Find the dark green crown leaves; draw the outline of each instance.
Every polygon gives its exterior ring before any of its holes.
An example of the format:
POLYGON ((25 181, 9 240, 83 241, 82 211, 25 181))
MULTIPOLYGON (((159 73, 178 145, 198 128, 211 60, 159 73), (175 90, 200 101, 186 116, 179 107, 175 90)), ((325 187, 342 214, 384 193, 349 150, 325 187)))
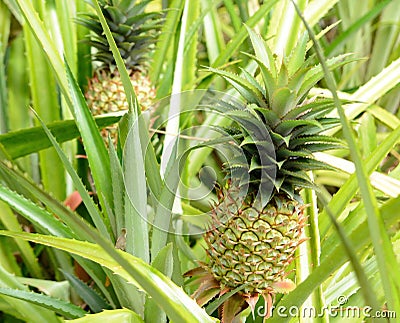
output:
POLYGON ((240 77, 233 73, 221 70, 216 69, 209 67, 208 70, 221 76, 225 78, 241 95, 248 103, 253 103, 261 106, 265 106, 264 97, 263 93, 253 84, 258 81, 250 82, 244 78, 240 77))
MULTIPOLYGON (((224 105, 225 114, 232 116, 239 127, 235 127, 235 141, 242 147, 248 165, 236 163, 234 167, 246 169, 250 183, 249 192, 256 195, 251 189, 258 190, 253 184, 268 183, 274 187, 271 198, 275 195, 284 194, 293 199, 299 199, 299 189, 304 188, 315 188, 307 173, 317 169, 331 169, 328 165, 313 159, 313 153, 332 149, 343 148, 345 143, 337 138, 324 135, 323 132, 340 124, 339 119, 326 117, 328 113, 332 111, 334 106, 332 99, 307 98, 309 92, 324 76, 321 65, 311 66, 312 59, 306 58, 308 37, 303 34, 289 56, 281 58, 272 53, 264 40, 250 29, 248 30, 255 55, 245 54, 257 64, 258 68, 254 76, 242 68, 241 76, 222 70, 211 68, 209 70, 221 76, 235 88, 248 105, 243 109, 233 110, 224 105), (260 140, 261 134, 260 129, 269 132, 267 138, 260 140), (276 174, 271 173, 271 165, 275 167, 276 174), (240 127, 241 133, 237 132, 240 127)), ((338 68, 353 60, 349 55, 342 55, 326 61, 330 69, 338 68)))
MULTIPOLYGON (((129 0, 114 1, 110 0, 99 1, 103 15, 104 15, 115 40, 117 46, 128 69, 138 69, 145 64, 149 50, 153 44, 157 41, 157 36, 161 27, 161 13, 155 12, 145 12, 145 8, 150 1, 145 1, 137 3, 129 0)), ((94 59, 101 62, 107 67, 115 65, 115 61, 102 28, 99 18, 93 14, 86 14, 80 16, 76 21, 93 32, 89 44, 98 50, 94 55, 94 59)))

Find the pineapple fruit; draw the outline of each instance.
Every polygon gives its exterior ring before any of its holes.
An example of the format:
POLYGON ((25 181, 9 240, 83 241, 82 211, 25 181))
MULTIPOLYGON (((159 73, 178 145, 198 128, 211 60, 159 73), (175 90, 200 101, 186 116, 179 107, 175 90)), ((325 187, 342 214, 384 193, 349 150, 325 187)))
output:
MULTIPOLYGON (((223 322, 230 323, 243 310, 250 306, 253 312, 260 294, 264 299, 268 318, 276 294, 288 292, 295 288, 295 283, 288 278, 297 247, 305 240, 303 232, 307 219, 304 213, 305 206, 300 196, 300 189, 315 187, 306 172, 316 169, 326 169, 330 167, 313 158, 313 153, 344 146, 342 140, 320 134, 325 130, 338 125, 339 121, 326 116, 334 107, 331 99, 306 98, 310 90, 324 76, 320 65, 311 66, 310 59, 306 60, 307 36, 301 37, 290 55, 281 59, 272 53, 263 38, 248 29, 255 55, 246 54, 258 65, 255 76, 244 70, 242 77, 224 70, 209 68, 211 72, 221 76, 235 88, 246 103, 242 110, 223 104, 226 113, 238 122, 232 136, 245 155, 248 165, 232 161, 226 168, 230 173, 223 188, 218 191, 218 201, 212 211, 210 228, 204 235, 208 261, 185 274, 192 277, 192 283, 200 285, 192 296, 203 306, 212 299, 233 290, 238 291, 226 300, 219 310, 223 322), (268 133, 270 140, 256 138, 262 125, 268 133), (270 166, 261 160, 271 160, 275 167, 275 174, 267 173, 270 166), (237 167, 242 168, 248 179, 238 176, 237 167), (243 184, 247 185, 245 194, 241 193, 243 184)), ((327 61, 329 68, 339 67, 347 62, 349 57, 344 55, 327 61)))
MULTIPOLYGON (((144 12, 150 0, 137 3, 131 0, 101 0, 99 2, 103 14, 113 35, 130 77, 132 85, 143 110, 149 108, 154 100, 156 94, 155 89, 150 80, 147 71, 148 67, 146 63, 149 51, 156 38, 160 28, 160 12, 144 12)), ((79 23, 87 27, 93 34, 90 43, 96 50, 94 54, 94 60, 100 62, 94 73, 93 77, 88 81, 88 88, 85 94, 88 105, 93 115, 100 115, 106 113, 128 110, 128 104, 121 79, 115 61, 98 17, 92 14, 88 14, 77 19, 79 23)), ((117 131, 115 127, 108 127, 102 134, 106 139, 109 131, 115 144, 117 131)))

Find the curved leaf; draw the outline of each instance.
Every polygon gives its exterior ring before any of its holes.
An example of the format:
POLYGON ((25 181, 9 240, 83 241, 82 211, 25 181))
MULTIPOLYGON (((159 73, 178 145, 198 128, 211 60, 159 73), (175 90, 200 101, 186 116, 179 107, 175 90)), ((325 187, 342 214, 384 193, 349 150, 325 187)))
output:
POLYGON ((73 235, 70 229, 46 210, 36 205, 31 201, 16 193, 1 184, 0 185, 0 199, 10 205, 10 207, 21 214, 25 217, 44 232, 65 237, 72 237, 73 235))
POLYGON ((95 323, 99 322, 116 323, 144 323, 143 319, 139 315, 132 311, 128 309, 118 309, 116 310, 107 310, 100 313, 94 314, 89 314, 79 319, 71 320, 66 321, 66 323, 95 323))
POLYGON ((100 312, 105 309, 111 309, 111 306, 93 289, 79 279, 75 276, 65 271, 61 270, 63 274, 80 297, 90 308, 94 313, 100 312))
POLYGON ((127 282, 133 284, 146 291, 164 310, 172 321, 192 323, 197 322, 201 323, 216 322, 216 320, 207 315, 205 311, 197 305, 195 301, 188 296, 182 289, 174 284, 171 280, 149 265, 140 259, 120 250, 115 250, 118 254, 132 265, 134 269, 135 277, 131 277, 126 270, 98 245, 82 241, 36 234, 22 233, 17 233, 5 231, 0 231, 0 235, 20 238, 76 254, 100 264, 127 280, 127 282))
MULTIPOLYGON (((40 126, 15 131, 0 135, 0 143, 5 148, 11 159, 16 159, 47 148, 51 147, 52 145, 50 141, 47 137, 42 127, 40 126)), ((79 137, 80 134, 74 120, 66 120, 49 123, 47 126, 58 140, 59 144, 79 137)), ((112 115, 100 116, 95 118, 97 126, 101 129, 105 127, 118 122, 123 114, 114 114, 112 115)))
POLYGON ((373 20, 376 16, 380 14, 383 9, 392 1, 390 0, 384 0, 375 4, 366 14, 361 17, 356 21, 349 27, 344 31, 337 36, 329 45, 325 50, 326 56, 330 56, 333 53, 338 49, 339 49, 342 44, 349 40, 349 38, 359 30, 365 26, 366 22, 373 20))
MULTIPOLYGON (((74 117, 81 135, 91 170, 91 173, 98 192, 102 194, 98 194, 99 200, 102 207, 105 212, 107 211, 107 206, 113 207, 113 195, 112 188, 109 184, 111 179, 111 174, 110 161, 106 147, 89 109, 82 93, 67 63, 66 64, 66 70, 72 103, 74 117)), ((106 216, 103 220, 107 223, 108 219, 106 216)))
MULTIPOLYGON (((41 119, 37 116, 47 136, 48 137, 69 174, 81 197, 86 206, 89 213, 96 227, 103 236, 110 238, 110 232, 107 230, 111 229, 109 225, 109 218, 105 217, 102 217, 100 212, 87 191, 81 180, 75 171, 71 163, 61 148, 57 143, 54 137, 50 132, 41 119)), ((102 177, 103 185, 107 178, 110 181, 111 177, 110 164, 104 168, 96 169, 97 176, 101 175, 98 174, 99 170, 104 170, 108 168, 110 174, 101 174, 102 177)), ((103 193, 98 195, 103 197, 103 201, 105 197, 104 195, 105 193, 101 188, 102 186, 98 186, 97 190, 103 193)), ((96 165, 100 165, 103 161, 101 160, 96 160, 96 165)), ((94 171, 92 167, 92 174, 94 174, 94 171)), ((94 156, 98 155, 95 152, 94 156)), ((110 162, 110 161, 107 157, 107 161, 110 162)), ((110 205, 106 203, 106 206, 110 205)), ((104 148, 104 143, 102 142, 104 148)))
POLYGON ((245 98, 248 103, 252 103, 257 104, 262 107, 265 107, 265 103, 263 100, 263 95, 258 88, 244 78, 232 73, 225 71, 209 67, 208 69, 212 72, 221 76, 227 81, 245 98))
MULTIPOLYGON (((309 92, 311 88, 317 84, 317 82, 321 80, 324 76, 323 67, 319 64, 309 70, 306 75, 303 83, 297 95, 299 97, 301 97, 309 92)), ((326 63, 330 71, 335 69, 351 62, 359 60, 359 59, 352 57, 352 54, 344 54, 327 60, 326 63)))

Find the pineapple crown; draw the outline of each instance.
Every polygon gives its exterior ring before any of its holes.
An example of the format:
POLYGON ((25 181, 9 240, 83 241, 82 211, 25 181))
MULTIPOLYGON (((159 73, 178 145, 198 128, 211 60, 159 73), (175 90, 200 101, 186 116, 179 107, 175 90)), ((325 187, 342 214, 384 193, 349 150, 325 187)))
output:
MULTIPOLYGON (((307 172, 316 169, 329 169, 329 166, 313 158, 313 153, 343 147, 344 143, 340 139, 320 134, 326 130, 340 124, 338 118, 330 118, 326 116, 334 107, 333 101, 329 99, 307 99, 309 92, 324 76, 321 65, 312 65, 312 58, 306 58, 308 38, 306 34, 302 36, 289 56, 285 57, 279 57, 271 51, 266 42, 257 34, 248 28, 248 32, 254 49, 254 55, 245 53, 256 63, 257 69, 255 75, 242 68, 242 76, 221 69, 209 68, 210 71, 221 76, 235 88, 246 103, 245 108, 240 111, 227 105, 228 112, 235 117, 238 125, 234 137, 247 157, 248 165, 238 165, 248 171, 249 185, 259 185, 259 194, 264 204, 276 195, 284 195, 292 199, 300 200, 299 191, 303 188, 315 188, 307 172), (271 140, 260 140, 254 135, 260 128, 260 124, 264 125, 271 140), (274 165, 276 173, 266 170, 271 169, 271 160, 274 165), (260 184, 264 185, 265 189, 260 191, 260 184)), ((329 68, 334 69, 352 61, 348 55, 341 55, 327 61, 329 68)), ((230 163, 227 167, 232 176, 232 167, 237 168, 238 164, 230 163)), ((250 186, 247 192, 255 192, 250 186)))
MULTIPOLYGON (((99 3, 103 14, 114 37, 116 44, 125 63, 127 69, 139 70, 144 66, 150 46, 155 43, 161 26, 161 12, 145 12, 145 8, 149 4, 150 0, 140 2, 135 4, 135 1, 129 0, 100 0, 99 3)), ((95 60, 102 62, 104 67, 108 67, 115 66, 115 61, 102 27, 98 16, 94 14, 83 14, 76 21, 90 30, 94 33, 88 43, 98 50, 93 56, 95 60)))

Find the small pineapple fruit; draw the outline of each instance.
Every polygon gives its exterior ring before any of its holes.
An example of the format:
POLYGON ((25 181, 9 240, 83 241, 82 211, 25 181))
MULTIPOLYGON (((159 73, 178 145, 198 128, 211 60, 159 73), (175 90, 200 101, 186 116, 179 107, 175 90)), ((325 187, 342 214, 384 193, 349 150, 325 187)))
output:
MULTIPOLYGON (((295 288, 295 284, 288 277, 291 271, 289 266, 294 259, 297 247, 305 240, 303 232, 306 222, 305 207, 298 192, 303 188, 315 188, 306 172, 316 169, 326 169, 330 167, 312 158, 314 152, 342 147, 343 143, 339 139, 320 134, 325 130, 338 125, 338 120, 326 117, 327 113, 333 109, 333 100, 321 99, 307 99, 308 92, 323 76, 321 65, 311 66, 306 58, 307 36, 302 37, 290 55, 280 60, 273 55, 263 39, 252 31, 248 30, 256 55, 247 54, 259 66, 255 76, 243 70, 243 78, 223 70, 210 68, 211 71, 223 77, 237 90, 247 104, 242 110, 225 103, 221 105, 227 115, 234 119, 237 129, 232 137, 243 150, 247 163, 231 162, 227 169, 230 173, 224 187, 219 191, 218 202, 213 209, 210 229, 204 236, 208 261, 187 273, 199 287, 193 296, 202 306, 215 297, 236 289, 236 293, 225 301, 221 308, 222 322, 231 323, 241 311, 250 306, 253 311, 260 294, 264 297, 267 311, 266 319, 270 314, 275 294, 288 292, 295 288), (248 179, 235 177, 241 166, 248 179), (263 126, 268 136, 259 137, 263 126), (276 166, 274 172, 269 171, 271 163, 276 166), (244 184, 248 186, 242 194, 244 184)), ((328 64, 332 69, 348 62, 347 55, 329 60, 328 64)))
MULTIPOLYGON (((154 12, 145 12, 146 5, 151 1, 144 1, 137 3, 131 0, 100 0, 99 5, 111 31, 129 74, 133 88, 143 109, 149 108, 155 97, 155 89, 148 76, 146 61, 152 45, 155 41, 160 28, 160 13, 154 12)), ((94 115, 120 111, 128 109, 128 104, 121 79, 113 56, 102 28, 99 18, 93 14, 89 14, 77 19, 79 23, 87 27, 93 34, 90 44, 96 49, 93 60, 100 61, 100 66, 94 71, 94 76, 89 80, 87 91, 85 95, 89 107, 94 115)), ((112 139, 116 141, 116 127, 109 127, 112 139)), ((107 138, 107 130, 103 134, 107 138)))

